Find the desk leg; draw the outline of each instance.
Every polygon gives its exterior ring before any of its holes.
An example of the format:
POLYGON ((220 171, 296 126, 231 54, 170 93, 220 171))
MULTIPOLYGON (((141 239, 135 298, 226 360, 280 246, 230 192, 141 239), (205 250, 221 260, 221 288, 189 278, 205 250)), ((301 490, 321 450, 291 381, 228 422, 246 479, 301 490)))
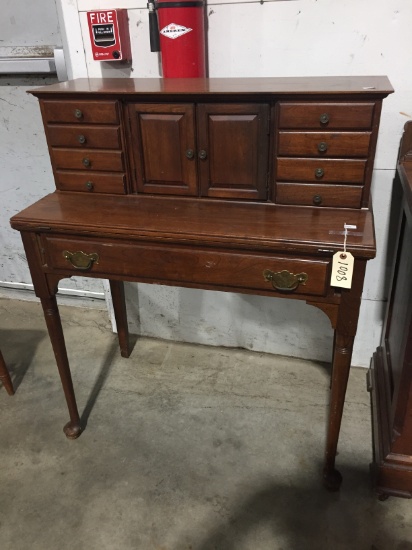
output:
POLYGON ((342 289, 341 303, 340 303, 334 341, 330 403, 324 470, 323 474, 325 487, 333 492, 339 490, 342 481, 342 477, 339 471, 335 469, 335 460, 341 423, 346 392, 351 362, 354 339, 356 334, 366 263, 365 261, 355 260, 354 275, 351 290, 342 289))
POLYGON ((41 298, 45 319, 54 353, 60 376, 70 416, 70 421, 65 425, 63 430, 67 438, 72 439, 76 439, 81 433, 80 418, 78 412, 67 354, 61 322, 60 316, 57 304, 56 296, 45 298, 41 298))
POLYGON ((114 313, 116 322, 119 341, 120 348, 122 357, 128 358, 131 352, 130 347, 128 326, 127 317, 124 287, 124 283, 121 281, 109 280, 112 297, 114 313))

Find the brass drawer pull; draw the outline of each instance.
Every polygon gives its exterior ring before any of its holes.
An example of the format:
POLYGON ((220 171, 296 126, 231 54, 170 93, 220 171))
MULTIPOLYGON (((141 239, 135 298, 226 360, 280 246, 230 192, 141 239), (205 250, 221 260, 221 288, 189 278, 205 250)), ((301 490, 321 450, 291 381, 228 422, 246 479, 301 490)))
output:
POLYGON ((328 147, 327 148, 327 143, 325 142, 320 142, 318 145, 318 151, 321 152, 326 152, 328 147))
POLYGON ((79 119, 83 118, 83 114, 81 110, 79 109, 75 109, 74 114, 75 118, 79 119))
POLYGON ((321 168, 317 168, 315 171, 315 177, 318 178, 322 178, 324 175, 324 170, 321 168))
POLYGON ((86 142, 86 137, 83 135, 79 135, 77 139, 80 144, 85 144, 86 142))
POLYGON ((300 284, 305 285, 308 279, 308 275, 303 272, 298 274, 294 274, 286 270, 279 272, 273 272, 269 270, 263 270, 263 276, 266 281, 271 282, 274 289, 287 292, 290 292, 296 289, 300 284))
POLYGON ((314 195, 313 200, 313 204, 317 206, 319 206, 322 202, 322 196, 320 195, 314 195))
POLYGON ((94 187, 94 185, 92 181, 87 181, 85 184, 85 186, 88 191, 92 191, 94 187))
POLYGON ((321 113, 320 120, 319 118, 321 124, 327 124, 329 121, 329 115, 327 113, 323 113, 322 115, 321 113))
POLYGON ((92 266, 95 261, 96 265, 99 261, 99 255, 96 253, 87 254, 81 251, 72 252, 65 250, 63 253, 63 257, 71 263, 73 267, 79 270, 85 271, 89 270, 92 266))
POLYGON ((82 162, 85 167, 90 167, 91 163, 89 158, 83 158, 82 162))

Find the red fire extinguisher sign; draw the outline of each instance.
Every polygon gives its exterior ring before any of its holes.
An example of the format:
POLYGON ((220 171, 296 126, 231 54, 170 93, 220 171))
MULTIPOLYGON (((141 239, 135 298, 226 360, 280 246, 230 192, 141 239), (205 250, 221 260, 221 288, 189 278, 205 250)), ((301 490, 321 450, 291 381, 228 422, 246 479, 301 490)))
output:
POLYGON ((123 9, 117 10, 104 10, 87 12, 88 25, 93 55, 93 59, 97 61, 125 61, 131 59, 130 37, 129 36, 127 10, 123 9))

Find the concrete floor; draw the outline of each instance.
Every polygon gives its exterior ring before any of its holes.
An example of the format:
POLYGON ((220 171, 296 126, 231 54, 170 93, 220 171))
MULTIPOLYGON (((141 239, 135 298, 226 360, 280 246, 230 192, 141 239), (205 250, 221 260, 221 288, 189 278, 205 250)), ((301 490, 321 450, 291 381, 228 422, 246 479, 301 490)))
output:
POLYGON ((379 502, 370 488, 368 468, 371 457, 370 409, 364 369, 352 369, 342 429, 338 465, 344 479, 340 494, 330 494, 321 487, 321 475, 328 396, 329 365, 244 351, 165 342, 142 338, 137 340, 130 360, 121 358, 105 311, 61 306, 61 312, 79 407, 87 429, 77 441, 68 441, 61 430, 68 418, 58 375, 39 304, 2 298, 0 302, 0 345, 16 386, 16 396, 10 397, 0 387, 0 550, 267 550, 335 549, 412 550, 412 502, 398 498, 379 502))

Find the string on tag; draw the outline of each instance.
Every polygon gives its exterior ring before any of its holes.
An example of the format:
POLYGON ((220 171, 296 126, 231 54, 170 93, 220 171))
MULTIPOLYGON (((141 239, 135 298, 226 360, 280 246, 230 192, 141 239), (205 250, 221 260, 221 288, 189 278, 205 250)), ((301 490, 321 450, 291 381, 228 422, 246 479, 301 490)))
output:
POLYGON ((348 229, 357 229, 357 226, 344 223, 344 237, 343 254, 340 255, 342 259, 345 259, 346 257, 346 246, 348 233, 348 229))

